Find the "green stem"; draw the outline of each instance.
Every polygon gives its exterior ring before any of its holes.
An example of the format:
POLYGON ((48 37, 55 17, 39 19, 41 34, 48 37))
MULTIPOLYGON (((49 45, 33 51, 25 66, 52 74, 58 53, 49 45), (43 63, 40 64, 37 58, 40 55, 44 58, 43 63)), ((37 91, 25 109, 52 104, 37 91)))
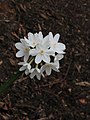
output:
POLYGON ((17 71, 16 74, 15 74, 8 80, 2 85, 0 87, 0 94, 5 92, 5 90, 6 92, 8 88, 12 85, 15 80, 17 80, 17 78, 23 73, 19 71, 17 71))

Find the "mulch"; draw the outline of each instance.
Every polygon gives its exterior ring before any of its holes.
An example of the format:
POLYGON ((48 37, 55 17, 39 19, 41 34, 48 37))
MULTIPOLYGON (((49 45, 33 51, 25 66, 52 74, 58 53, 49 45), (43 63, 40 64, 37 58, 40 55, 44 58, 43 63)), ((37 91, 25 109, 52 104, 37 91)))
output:
POLYGON ((29 32, 35 33, 36 32, 42 31, 45 36, 48 32, 52 31, 54 35, 59 32, 61 36, 60 41, 66 45, 66 53, 64 59, 60 60, 61 67, 59 73, 53 72, 50 76, 46 77, 39 81, 37 80, 32 80, 27 76, 23 74, 19 77, 7 91, 7 92, 0 95, 0 120, 90 120, 90 74, 89 63, 90 57, 89 53, 90 49, 90 32, 89 28, 90 8, 90 0, 1 0, 0 3, 0 84, 2 84, 12 76, 19 68, 17 64, 20 60, 15 57, 16 52, 15 43, 19 41, 19 39, 24 37, 29 32))

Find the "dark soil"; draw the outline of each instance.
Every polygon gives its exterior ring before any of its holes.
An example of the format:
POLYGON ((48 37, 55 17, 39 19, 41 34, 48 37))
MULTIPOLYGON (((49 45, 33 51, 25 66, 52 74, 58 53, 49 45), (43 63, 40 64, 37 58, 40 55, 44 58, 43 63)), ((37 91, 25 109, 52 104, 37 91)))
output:
POLYGON ((23 74, 13 85, 6 93, 0 95, 0 120, 90 120, 90 71, 89 67, 90 53, 89 55, 90 49, 90 33, 89 29, 90 21, 90 0, 0 0, 0 58, 0 84, 2 84, 16 72, 19 68, 17 64, 20 60, 15 57, 16 52, 15 43, 19 41, 20 38, 27 35, 28 31, 33 33, 37 32, 42 31, 45 36, 52 30, 53 34, 60 33, 61 35, 61 41, 67 46, 65 58, 61 62, 61 66, 60 73, 53 72, 51 76, 45 78, 40 81, 36 80, 37 81, 31 80, 23 74))

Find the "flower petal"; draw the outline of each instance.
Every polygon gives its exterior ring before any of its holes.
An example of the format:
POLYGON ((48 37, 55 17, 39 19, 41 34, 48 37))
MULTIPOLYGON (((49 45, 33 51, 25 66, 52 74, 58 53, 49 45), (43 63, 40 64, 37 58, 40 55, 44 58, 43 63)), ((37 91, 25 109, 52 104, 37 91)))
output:
POLYGON ((16 53, 16 57, 23 57, 24 56, 24 52, 23 51, 19 51, 16 53))
POLYGON ((52 41, 53 40, 53 36, 52 32, 49 32, 49 40, 52 41))
POLYGON ((18 65, 22 65, 26 63, 24 62, 19 62, 18 65))
POLYGON ((44 54, 42 57, 43 61, 47 63, 51 62, 50 61, 50 57, 48 55, 44 54))
POLYGON ((40 40, 43 40, 43 36, 42 31, 41 33, 40 31, 38 35, 40 40))
POLYGON ((42 61, 42 55, 38 54, 35 58, 35 63, 38 64, 42 61))
POLYGON ((26 69, 26 66, 22 66, 19 70, 20 71, 22 71, 26 69))
POLYGON ((35 73, 35 71, 33 71, 30 75, 31 80, 33 77, 34 79, 35 73))
POLYGON ((38 53, 39 52, 35 49, 31 49, 29 53, 29 55, 36 56, 38 53))
POLYGON ((30 32, 29 31, 28 36, 29 41, 33 41, 34 39, 34 35, 30 32))
POLYGON ((19 50, 23 50, 23 46, 22 43, 19 42, 15 44, 15 47, 19 50))
POLYGON ((25 71, 26 76, 27 75, 29 74, 29 70, 27 68, 25 71))
POLYGON ((58 47, 62 50, 65 50, 66 48, 64 44, 62 43, 58 43, 57 46, 58 47))
POLYGON ((54 37, 54 39, 57 43, 60 37, 60 34, 56 34, 54 37))
POLYGON ((57 54, 55 57, 54 61, 56 61, 60 60, 65 56, 62 54, 57 54))
POLYGON ((41 78, 41 74, 39 73, 37 73, 36 76, 39 81, 41 78))
POLYGON ((48 35, 44 37, 44 41, 48 41, 49 39, 49 35, 48 35))
POLYGON ((46 70, 46 74, 49 75, 51 74, 51 67, 49 66, 47 66, 46 70))
POLYGON ((24 57, 24 60, 26 63, 29 57, 29 54, 27 52, 24 57))

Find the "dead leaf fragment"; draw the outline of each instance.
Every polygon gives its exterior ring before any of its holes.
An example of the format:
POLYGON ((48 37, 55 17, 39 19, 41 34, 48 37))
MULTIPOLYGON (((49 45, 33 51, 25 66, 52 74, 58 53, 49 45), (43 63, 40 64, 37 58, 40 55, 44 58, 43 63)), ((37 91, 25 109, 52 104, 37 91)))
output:
POLYGON ((79 82, 75 84, 81 86, 85 86, 89 87, 90 85, 90 83, 85 81, 83 82, 79 82))
POLYGON ((9 58, 9 60, 11 64, 11 65, 15 66, 16 64, 15 60, 14 60, 11 58, 9 58))
POLYGON ((0 102, 0 108, 1 108, 6 104, 4 102, 0 102))
POLYGON ((0 66, 3 62, 2 59, 1 61, 0 59, 0 66))
POLYGON ((81 98, 80 100, 79 98, 79 102, 82 104, 87 104, 87 103, 86 99, 81 98))
POLYGON ((44 14, 41 13, 40 16, 45 19, 48 19, 48 17, 44 14))

